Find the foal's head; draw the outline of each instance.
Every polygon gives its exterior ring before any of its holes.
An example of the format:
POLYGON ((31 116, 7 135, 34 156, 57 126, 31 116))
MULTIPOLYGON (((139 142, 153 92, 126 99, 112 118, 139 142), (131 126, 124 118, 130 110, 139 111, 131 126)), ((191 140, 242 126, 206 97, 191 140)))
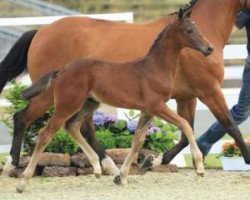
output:
POLYGON ((214 48, 210 45, 208 41, 200 32, 193 21, 191 21, 190 17, 192 10, 184 12, 183 12, 181 8, 178 13, 178 16, 177 27, 176 27, 178 31, 177 30, 176 36, 178 43, 183 47, 188 47, 199 51, 203 53, 204 57, 209 55, 213 52, 214 48))

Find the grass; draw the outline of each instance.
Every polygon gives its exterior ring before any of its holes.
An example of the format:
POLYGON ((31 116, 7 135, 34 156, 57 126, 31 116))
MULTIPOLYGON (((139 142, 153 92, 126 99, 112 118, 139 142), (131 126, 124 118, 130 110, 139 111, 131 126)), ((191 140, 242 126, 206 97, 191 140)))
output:
MULTIPOLYGON (((223 137, 223 139, 228 140, 233 140, 233 138, 227 134, 223 137)), ((250 139, 250 134, 249 133, 247 134, 243 134, 243 138, 246 139, 250 139)))
POLYGON ((0 156, 0 163, 3 162, 5 162, 6 158, 6 156, 9 154, 7 153, 1 153, 0 156))
MULTIPOLYGON (((208 169, 222 169, 222 167, 220 159, 218 158, 217 157, 218 154, 208 154, 210 155, 206 156, 205 161, 205 168, 208 169)), ((192 158, 191 154, 186 154, 185 156, 185 160, 187 164, 187 168, 193 168, 192 159, 192 158)))

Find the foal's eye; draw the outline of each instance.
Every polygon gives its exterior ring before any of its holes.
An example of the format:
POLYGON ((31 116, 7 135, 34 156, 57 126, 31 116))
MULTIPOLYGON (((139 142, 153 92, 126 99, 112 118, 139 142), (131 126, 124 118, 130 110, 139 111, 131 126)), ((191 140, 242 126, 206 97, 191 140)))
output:
POLYGON ((193 33, 193 30, 192 29, 188 29, 187 32, 189 34, 193 33))

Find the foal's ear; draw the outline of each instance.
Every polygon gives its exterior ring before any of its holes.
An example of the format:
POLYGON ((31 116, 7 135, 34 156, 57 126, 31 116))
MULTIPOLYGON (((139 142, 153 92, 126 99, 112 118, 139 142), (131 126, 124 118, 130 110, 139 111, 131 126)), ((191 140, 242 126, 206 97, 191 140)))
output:
POLYGON ((190 17, 192 13, 192 9, 188 10, 185 14, 185 17, 190 18, 190 17))
POLYGON ((182 8, 180 8, 178 14, 178 19, 181 20, 182 20, 184 16, 184 12, 183 12, 182 8))

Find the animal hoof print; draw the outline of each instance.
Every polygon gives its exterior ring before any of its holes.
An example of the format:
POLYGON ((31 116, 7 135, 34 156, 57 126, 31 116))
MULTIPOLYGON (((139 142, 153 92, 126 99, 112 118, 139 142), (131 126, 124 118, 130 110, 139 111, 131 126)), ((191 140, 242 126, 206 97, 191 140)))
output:
POLYGON ((115 184, 120 186, 122 184, 121 177, 122 176, 116 176, 113 181, 115 184))

